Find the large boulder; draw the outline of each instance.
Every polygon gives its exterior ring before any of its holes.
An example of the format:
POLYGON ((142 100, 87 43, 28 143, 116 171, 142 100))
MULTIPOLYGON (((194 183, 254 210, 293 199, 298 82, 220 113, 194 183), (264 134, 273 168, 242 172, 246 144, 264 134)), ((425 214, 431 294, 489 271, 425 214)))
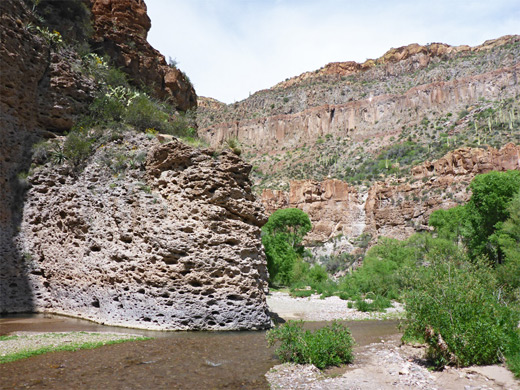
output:
MULTIPOLYGON (((254 198, 248 176, 251 167, 231 152, 216 153, 208 149, 195 149, 176 140, 165 144, 149 140, 143 135, 134 135, 123 143, 116 141, 98 149, 82 172, 71 175, 68 169, 49 164, 39 168, 29 179, 31 187, 27 193, 22 225, 17 239, 31 292, 34 311, 59 313, 80 317, 107 324, 151 329, 174 330, 204 329, 213 330, 255 329, 268 327, 270 323, 265 297, 267 289, 267 268, 260 238, 260 227, 266 220, 263 208, 254 198), (146 161, 141 163, 147 151, 146 161)), ((22 308, 25 297, 16 295, 12 290, 2 292, 10 302, 6 308, 22 308)))

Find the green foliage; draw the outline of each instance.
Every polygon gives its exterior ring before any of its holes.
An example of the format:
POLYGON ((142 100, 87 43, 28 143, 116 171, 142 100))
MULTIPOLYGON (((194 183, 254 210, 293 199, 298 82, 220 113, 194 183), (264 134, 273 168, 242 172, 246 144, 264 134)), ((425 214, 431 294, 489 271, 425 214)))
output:
POLYGON ((447 210, 441 209, 434 211, 430 216, 429 221, 429 225, 435 228, 435 231, 439 237, 457 242, 463 235, 464 231, 466 207, 464 206, 458 206, 447 210))
POLYGON ((144 94, 140 94, 128 101, 128 104, 123 116, 125 122, 133 126, 138 130, 143 132, 148 128, 154 128, 162 132, 168 128, 168 120, 169 116, 167 112, 163 111, 159 104, 146 95, 144 94))
MULTIPOLYGON (((302 210, 289 208, 275 211, 270 217, 268 221, 262 229, 262 242, 264 246, 266 255, 271 284, 290 285, 293 279, 294 272, 293 268, 298 265, 298 260, 303 254, 303 249, 301 242, 304 236, 311 228, 311 224, 308 216, 302 210)), ((303 271, 300 264, 299 272, 303 271)))
POLYGON ((518 192, 511 201, 508 208, 509 214, 509 218, 502 224, 493 237, 493 241, 500 247, 504 254, 504 259, 503 263, 498 265, 496 269, 497 278, 504 291, 508 296, 510 300, 520 303, 520 211, 520 192, 518 192))
POLYGON ((226 143, 229 149, 231 149, 236 155, 240 156, 242 152, 241 147, 240 149, 240 144, 237 138, 235 137, 233 137, 226 140, 226 143))
POLYGON ((348 175, 347 180, 352 183, 367 180, 372 180, 380 175, 399 174, 403 170, 399 167, 412 165, 416 159, 422 159, 427 150, 424 146, 412 141, 405 142, 391 145, 384 150, 374 159, 365 160, 356 170, 356 175, 348 175))
POLYGON ((449 364, 464 366, 475 364, 493 364, 501 361, 505 355, 520 353, 520 333, 517 327, 520 317, 520 313, 501 300, 493 270, 483 263, 471 264, 462 254, 451 258, 447 258, 438 255, 432 257, 430 266, 409 270, 410 282, 415 288, 408 292, 405 300, 408 323, 405 333, 407 337, 424 337, 429 347, 428 353, 434 364, 439 367, 449 364))
POLYGON ((352 362, 353 358, 352 347, 355 345, 349 329, 345 326, 335 321, 329 326, 317 330, 313 332, 307 330, 303 330, 302 322, 287 321, 289 322, 267 332, 266 337, 269 346, 281 343, 276 350, 277 357, 283 362, 293 362, 299 364, 312 364, 321 369, 331 366, 335 366, 352 362))
POLYGON ((503 262, 504 254, 502 249, 495 234, 501 227, 500 223, 505 221, 509 216, 508 207, 515 194, 519 192, 520 188, 520 171, 511 170, 504 172, 491 172, 476 176, 470 185, 472 191, 472 195, 470 200, 466 206, 467 210, 466 216, 467 218, 469 229, 467 236, 467 245, 470 256, 474 259, 480 256, 484 255, 491 261, 499 264, 503 262))
POLYGON ((270 277, 269 281, 271 285, 290 285, 293 279, 293 269, 299 258, 293 247, 289 244, 283 235, 278 235, 262 234, 262 243, 264 247, 267 260, 267 265, 270 277))
POLYGON ((314 291, 309 289, 303 290, 293 289, 295 290, 290 290, 290 296, 298 298, 306 298, 311 296, 312 294, 313 296, 314 291))
MULTIPOLYGON (((46 353, 60 351, 75 351, 83 349, 92 349, 107 345, 117 344, 130 341, 149 340, 150 338, 146 337, 136 336, 136 337, 112 340, 104 341, 70 342, 65 344, 49 345, 37 348, 28 349, 17 352, 7 354, 0 356, 0 364, 7 363, 46 353)), ((20 337, 18 336, 0 336, 0 342, 20 337)), ((70 334, 63 333, 57 337, 62 338, 70 334)), ((19 336, 23 338, 25 336, 19 336)))
POLYGON ((390 299, 380 296, 376 296, 372 301, 368 301, 364 299, 358 298, 355 302, 355 306, 357 310, 364 312, 378 311, 380 312, 392 306, 390 299))
POLYGON ((70 132, 65 141, 63 148, 63 154, 66 160, 69 161, 74 169, 79 169, 91 154, 94 138, 90 133, 81 127, 70 132))
POLYGON ((380 243, 369 250, 363 262, 363 265, 351 274, 345 276, 340 282, 339 289, 351 297, 357 297, 371 292, 377 295, 395 299, 399 296, 399 292, 402 287, 401 275, 397 271, 401 268, 407 265, 411 265, 415 263, 415 248, 408 245, 407 241, 403 242, 394 239, 382 238, 380 243))
POLYGON ((264 233, 273 236, 283 236, 291 246, 297 251, 303 238, 311 229, 311 223, 307 214, 301 210, 294 208, 289 208, 285 209, 281 209, 274 212, 262 229, 264 233))

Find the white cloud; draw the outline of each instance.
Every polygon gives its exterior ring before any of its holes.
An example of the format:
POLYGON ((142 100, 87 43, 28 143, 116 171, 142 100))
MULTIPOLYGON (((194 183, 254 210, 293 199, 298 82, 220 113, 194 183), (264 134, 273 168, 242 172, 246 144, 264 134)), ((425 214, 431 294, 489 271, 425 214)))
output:
POLYGON ((520 19, 520 5, 517 0, 450 0, 423 1, 401 0, 397 1, 369 0, 363 2, 345 0, 146 0, 152 27, 148 38, 151 44, 165 55, 177 59, 180 68, 188 74, 199 95, 212 97, 228 103, 246 98, 248 94, 269 87, 289 77, 319 68, 329 62, 354 60, 358 62, 378 57, 391 47, 397 47, 411 43, 445 42, 454 45, 464 44, 475 45, 503 35, 519 33, 520 19))

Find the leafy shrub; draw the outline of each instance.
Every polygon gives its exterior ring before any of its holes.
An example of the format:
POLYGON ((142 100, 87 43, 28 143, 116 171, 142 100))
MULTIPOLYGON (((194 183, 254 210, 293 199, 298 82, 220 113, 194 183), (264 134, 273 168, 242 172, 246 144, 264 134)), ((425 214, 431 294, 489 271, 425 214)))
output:
POLYGON ((90 136, 87 131, 82 128, 74 130, 70 132, 65 141, 63 148, 63 154, 66 160, 68 160, 74 169, 78 169, 87 159, 90 155, 92 150, 92 146, 94 141, 90 136))
POLYGON ((126 109, 125 102, 113 96, 102 94, 94 99, 92 103, 89 107, 89 116, 84 118, 83 119, 81 124, 85 126, 105 125, 109 125, 115 122, 120 122, 122 119, 126 109))
POLYGON ((287 286, 291 285, 294 279, 293 269, 298 261, 298 255, 292 247, 282 235, 262 235, 262 244, 264 245, 267 261, 267 265, 269 273, 269 283, 272 285, 282 285, 287 286))
POLYGON ((262 242, 264 246, 267 259, 267 263, 271 284, 280 284, 288 286, 292 283, 294 272, 293 268, 299 264, 297 261, 303 254, 303 246, 301 246, 301 242, 306 233, 310 232, 311 226, 309 218, 303 211, 293 208, 276 210, 270 217, 268 221, 262 228, 262 242))
POLYGON ((150 97, 145 94, 140 94, 132 99, 129 103, 124 114, 124 121, 139 130, 144 132, 148 128, 154 128, 160 131, 168 127, 168 114, 162 110, 158 103, 154 102, 150 97))
POLYGON ((467 245, 470 256, 474 259, 482 255, 487 256, 491 261, 501 264, 504 259, 503 249, 498 245, 495 234, 500 226, 500 223, 505 221, 509 216, 508 207, 516 193, 518 193, 520 188, 520 171, 512 170, 504 172, 491 172, 476 176, 470 184, 472 195, 466 207, 467 211, 466 215, 469 228, 467 236, 467 245))
POLYGON ((502 301, 499 297, 496 280, 490 267, 481 263, 475 265, 469 262, 462 255, 457 258, 448 259, 436 255, 429 267, 420 268, 410 274, 411 282, 417 287, 407 293, 405 301, 408 323, 405 333, 408 337, 423 337, 429 346, 428 355, 436 366, 441 367, 447 364, 454 364, 458 366, 465 366, 475 364, 491 364, 501 362, 505 356, 520 353, 520 332, 517 328, 520 313, 502 301))
POLYGON ((391 307, 392 305, 390 300, 384 297, 380 296, 376 296, 371 302, 367 301, 368 300, 358 298, 355 302, 355 306, 357 310, 365 312, 378 311, 380 312, 385 310, 387 308, 391 307))
POLYGON ((228 146, 236 155, 240 156, 242 152, 239 142, 237 138, 230 138, 226 140, 227 147, 228 146))
POLYGON ((305 297, 309 297, 315 292, 312 290, 307 290, 291 289, 290 292, 290 296, 295 297, 301 297, 299 298, 305 297))
POLYGON ((335 321, 330 325, 312 332, 307 330, 303 330, 302 322, 288 321, 288 322, 267 332, 266 337, 269 346, 281 343, 276 350, 277 357, 283 362, 293 362, 299 364, 312 364, 321 369, 332 366, 349 363, 353 361, 352 347, 355 345, 350 330, 345 326, 335 321))

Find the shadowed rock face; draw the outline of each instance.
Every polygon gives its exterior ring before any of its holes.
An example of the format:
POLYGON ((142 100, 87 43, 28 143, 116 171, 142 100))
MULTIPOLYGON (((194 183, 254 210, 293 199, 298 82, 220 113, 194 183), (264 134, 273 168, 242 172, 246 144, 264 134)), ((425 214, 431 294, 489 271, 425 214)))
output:
MULTIPOLYGON (((18 240, 21 250, 32 255, 26 260, 29 280, 33 293, 35 310, 73 315, 107 324, 154 329, 186 330, 191 329, 226 330, 266 328, 270 325, 265 298, 267 286, 267 269, 260 239, 260 227, 266 219, 263 209, 251 193, 248 175, 251 167, 229 151, 216 156, 209 150, 197 150, 175 140, 163 145, 136 134, 122 145, 109 144, 97 151, 83 172, 74 177, 65 169, 50 165, 41 167, 32 175, 18 240), (117 179, 103 162, 103 154, 115 147, 119 153, 135 155, 148 151, 146 164, 126 169, 124 180, 117 179)), ((18 307, 14 298, 10 305, 18 307)))
POLYGON ((34 28, 28 28, 32 23, 33 27, 36 22, 23 1, 15 0, 2 0, 0 4, 0 114, 0 292, 0 310, 32 310, 32 295, 25 276, 24 254, 19 252, 14 242, 16 233, 19 228, 23 206, 23 195, 26 185, 25 181, 16 176, 21 172, 28 172, 30 164, 31 145, 43 135, 49 135, 48 130, 67 130, 71 127, 76 115, 85 110, 92 98, 93 81, 73 69, 79 58, 70 50, 62 50, 58 53, 46 39, 36 33, 34 28), (8 307, 9 296, 19 294, 24 298, 17 300, 17 306, 8 307))
MULTIPOLYGON (((181 195, 176 194, 177 203, 171 204, 165 191, 148 192, 158 178, 150 174, 148 188, 144 170, 131 169, 125 180, 116 183, 106 166, 101 167, 93 160, 80 175, 74 175, 65 167, 49 166, 37 168, 35 174, 26 180, 20 173, 28 172, 31 165, 32 145, 42 139, 70 129, 78 115, 85 111, 93 98, 96 86, 93 80, 81 72, 81 59, 73 49, 53 44, 36 28, 40 23, 22 0, 2 0, 0 4, 0 190, 0 313, 47 311, 82 317, 105 323, 160 329, 230 329, 261 328, 269 325, 264 293, 267 272, 259 238, 259 226, 265 218, 261 207, 253 201, 247 176, 251 168, 234 156, 223 155, 214 159, 210 152, 188 152, 195 159, 182 167, 176 166, 172 181, 185 177, 181 195), (207 190, 213 204, 201 194, 199 200, 195 176, 203 183, 213 183, 207 190), (186 178, 182 173, 184 169, 194 175, 186 178)), ((92 1, 94 42, 130 74, 134 83, 154 85, 155 96, 168 98, 183 110, 195 106, 195 91, 181 71, 167 67, 163 57, 146 42, 146 33, 150 26, 144 3, 140 1, 92 1)), ((153 145, 143 136, 132 146, 144 153, 153 145)), ((177 143, 164 154, 171 157, 184 147, 177 143)), ((150 158, 149 168, 160 175, 171 168, 158 169, 150 158)), ((56 8, 66 3, 54 2, 56 8)))

